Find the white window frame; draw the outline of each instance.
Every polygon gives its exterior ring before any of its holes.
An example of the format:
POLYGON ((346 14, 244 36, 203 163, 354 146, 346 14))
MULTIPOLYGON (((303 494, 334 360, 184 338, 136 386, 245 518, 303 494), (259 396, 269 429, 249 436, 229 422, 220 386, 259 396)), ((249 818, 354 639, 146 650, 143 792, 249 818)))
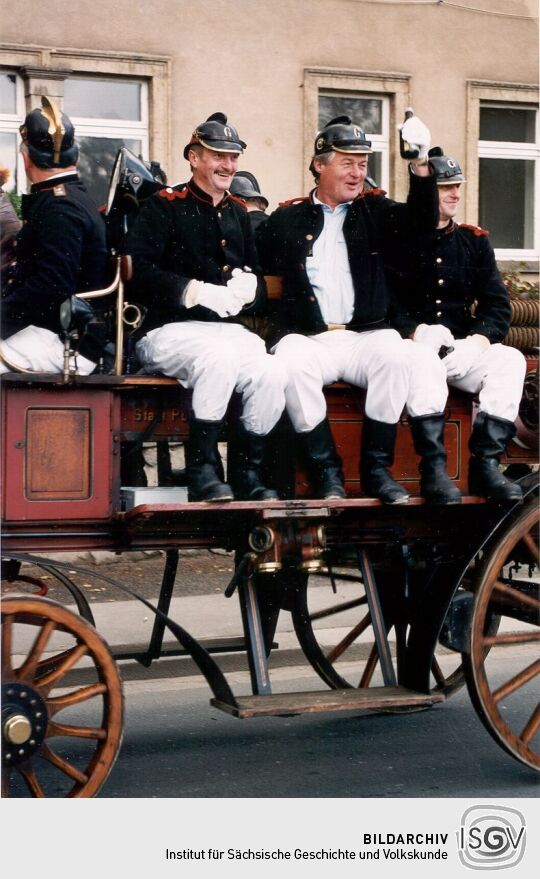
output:
POLYGON ((466 202, 466 222, 474 225, 478 225, 479 213, 479 158, 530 158, 535 160, 534 248, 530 249, 516 249, 496 248, 495 253, 502 268, 523 264, 526 269, 534 272, 538 272, 540 253, 540 207, 539 202, 540 174, 540 156, 538 138, 538 126, 536 130, 536 144, 493 141, 480 141, 480 108, 486 106, 515 107, 535 109, 537 113, 536 125, 540 124, 539 98, 540 94, 538 85, 519 83, 505 83, 470 79, 467 83, 467 122, 466 171, 467 183, 465 188, 466 202))
POLYGON ((376 100, 381 102, 381 122, 382 134, 377 134, 366 132, 367 139, 372 142, 372 150, 381 156, 381 179, 376 181, 377 186, 388 191, 390 183, 390 99, 388 95, 371 92, 359 92, 350 90, 340 91, 325 89, 319 89, 318 93, 319 97, 340 97, 376 100))
POLYGON ((496 248, 496 257, 501 260, 528 261, 538 259, 540 255, 540 198, 539 194, 540 176, 539 111, 533 107, 503 102, 480 101, 480 111, 485 108, 496 108, 508 110, 515 109, 524 109, 530 112, 535 112, 535 142, 514 142, 478 140, 478 158, 509 159, 534 161, 533 232, 533 248, 496 248))
POLYGON ((135 83, 140 86, 140 120, 125 120, 95 117, 82 117, 71 114, 71 118, 76 130, 77 137, 94 137, 116 139, 135 139, 141 141, 141 151, 144 159, 149 160, 149 123, 148 100, 148 86, 145 81, 136 77, 118 77, 113 74, 96 77, 87 76, 79 72, 69 79, 88 80, 94 79, 135 83))
MULTIPOLYGON (((304 69, 304 133, 303 174, 305 192, 313 187, 313 179, 309 171, 309 166, 312 155, 314 139, 318 130, 318 118, 319 94, 329 93, 362 97, 383 98, 383 105, 387 114, 388 148, 388 160, 387 169, 382 180, 376 182, 397 200, 406 200, 408 189, 408 176, 407 163, 402 160, 399 153, 398 132, 397 125, 403 121, 406 108, 411 104, 410 85, 410 75, 396 72, 385 72, 313 67, 304 69)), ((368 134, 368 138, 375 142, 376 137, 368 134)))
MULTIPOLYGON (((8 114, 0 113, 0 132, 10 134, 19 135, 19 129, 24 120, 26 114, 24 104, 24 83, 19 71, 7 69, 2 69, 0 72, 4 75, 14 75, 16 90, 15 94, 16 106, 16 112, 12 114, 8 114)), ((18 141, 16 144, 16 175, 17 185, 14 191, 18 194, 22 194, 26 192, 26 182, 23 158, 20 152, 18 141)))

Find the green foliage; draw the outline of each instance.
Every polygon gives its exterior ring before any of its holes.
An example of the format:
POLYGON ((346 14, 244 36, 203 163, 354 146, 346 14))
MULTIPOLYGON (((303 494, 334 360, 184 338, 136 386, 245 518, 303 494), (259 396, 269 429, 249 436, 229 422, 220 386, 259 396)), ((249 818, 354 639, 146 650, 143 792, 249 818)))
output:
POLYGON ((22 196, 17 194, 13 191, 9 191, 7 194, 12 204, 19 219, 22 219, 21 210, 21 202, 22 196))

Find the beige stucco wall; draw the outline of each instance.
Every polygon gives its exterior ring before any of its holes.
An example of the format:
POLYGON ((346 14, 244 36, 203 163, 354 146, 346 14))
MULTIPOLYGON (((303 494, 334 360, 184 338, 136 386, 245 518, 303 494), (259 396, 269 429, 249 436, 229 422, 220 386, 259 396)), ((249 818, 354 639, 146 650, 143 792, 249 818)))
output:
POLYGON ((62 0, 48 0, 45 8, 39 0, 28 0, 16 8, 1 0, 3 45, 27 43, 43 46, 155 55, 171 58, 170 105, 170 156, 150 156, 167 162, 170 180, 184 180, 189 170, 180 154, 193 126, 215 110, 224 110, 249 145, 241 165, 254 171, 272 202, 303 193, 306 180, 303 153, 304 69, 316 67, 400 73, 410 75, 410 99, 417 113, 431 126, 434 142, 440 142, 456 157, 466 159, 466 113, 467 79, 535 84, 538 70, 537 4, 531 0, 463 0, 459 2, 505 15, 487 15, 439 4, 350 0, 203 0, 194 3, 178 0, 137 2, 133 0, 93 0, 92 4, 67 4, 62 0))

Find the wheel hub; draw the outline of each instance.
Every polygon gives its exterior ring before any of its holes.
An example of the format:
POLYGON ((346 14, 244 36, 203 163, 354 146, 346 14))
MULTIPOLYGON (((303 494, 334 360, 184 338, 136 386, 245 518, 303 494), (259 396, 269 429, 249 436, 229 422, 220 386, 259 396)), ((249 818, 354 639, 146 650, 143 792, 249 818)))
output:
POLYGON ((37 690, 27 685, 13 682, 2 684, 2 765, 7 766, 14 766, 26 761, 38 750, 45 736, 47 725, 47 711, 45 703, 37 690))

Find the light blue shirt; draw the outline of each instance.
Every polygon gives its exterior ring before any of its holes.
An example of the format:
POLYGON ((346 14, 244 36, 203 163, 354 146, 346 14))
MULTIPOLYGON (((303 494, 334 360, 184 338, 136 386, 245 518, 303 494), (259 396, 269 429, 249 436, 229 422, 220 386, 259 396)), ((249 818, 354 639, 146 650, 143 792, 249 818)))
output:
POLYGON ((352 319, 354 308, 354 288, 349 263, 347 247, 343 233, 343 225, 351 202, 342 203, 333 210, 314 195, 313 202, 322 206, 324 221, 323 230, 313 245, 312 254, 306 260, 306 271, 321 310, 324 323, 348 324, 352 319))

